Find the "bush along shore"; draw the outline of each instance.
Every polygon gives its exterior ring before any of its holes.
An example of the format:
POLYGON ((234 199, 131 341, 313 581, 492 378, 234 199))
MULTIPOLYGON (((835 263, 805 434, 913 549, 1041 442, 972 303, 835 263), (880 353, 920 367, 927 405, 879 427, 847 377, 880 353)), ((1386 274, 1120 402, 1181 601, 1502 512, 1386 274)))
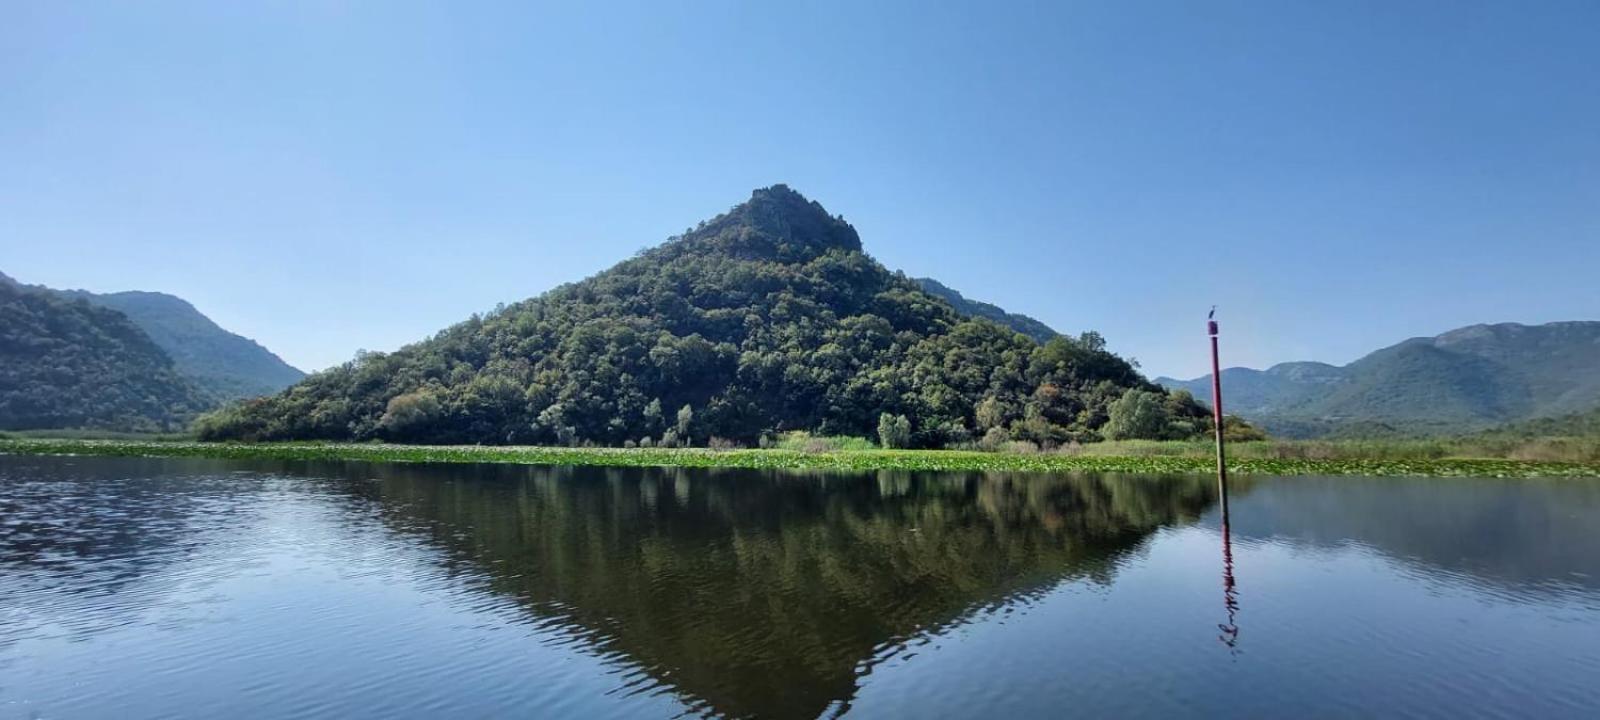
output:
MULTIPOLYGON (((1214 461, 1194 454, 1104 454, 1081 452, 1025 453, 935 450, 823 449, 814 451, 783 449, 560 448, 513 446, 443 446, 330 443, 223 443, 24 438, 0 439, 0 454, 249 459, 431 463, 501 463, 582 466, 717 467, 765 469, 968 471, 1175 473, 1212 473, 1214 461)), ((1260 453, 1244 452, 1229 461, 1229 472, 1244 475, 1330 475, 1507 477, 1600 477, 1600 463, 1464 458, 1263 457, 1260 453)))

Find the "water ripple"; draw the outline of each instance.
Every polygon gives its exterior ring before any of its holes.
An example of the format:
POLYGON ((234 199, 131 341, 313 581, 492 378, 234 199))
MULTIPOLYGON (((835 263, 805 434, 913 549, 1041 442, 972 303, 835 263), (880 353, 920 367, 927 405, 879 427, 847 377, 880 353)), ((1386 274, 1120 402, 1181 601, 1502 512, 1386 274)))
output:
POLYGON ((1581 717, 1600 706, 1592 680, 1600 671, 1600 595, 1588 554, 1556 551, 1591 542, 1599 509, 1540 485, 1517 497, 1519 515, 1545 527, 1537 533, 1479 522, 1471 493, 1506 502, 1501 486, 1427 486, 1459 519, 1419 524, 1413 534, 1362 526, 1356 514, 1324 518, 1330 502, 1354 502, 1311 481, 1244 489, 1234 548, 1237 612, 1225 609, 1215 524, 1193 524, 1215 501, 1210 481, 1188 478, 901 474, 879 480, 706 471, 0 458, 0 716, 385 717, 539 715, 556 717, 1042 715, 1069 708, 1091 715, 1285 715, 1311 701, 1323 715, 1496 716, 1510 708, 1581 717), (1500 545, 1447 543, 1496 526, 1500 545), (1239 623, 1237 648, 1216 642, 1222 620, 1239 623), (1537 501, 1561 507, 1564 521, 1544 522, 1537 501))

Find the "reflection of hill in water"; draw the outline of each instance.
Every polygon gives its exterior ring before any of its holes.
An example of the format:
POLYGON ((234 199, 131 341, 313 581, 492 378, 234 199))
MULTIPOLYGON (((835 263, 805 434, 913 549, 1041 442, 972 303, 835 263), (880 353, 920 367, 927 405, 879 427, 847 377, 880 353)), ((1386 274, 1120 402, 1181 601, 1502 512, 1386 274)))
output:
POLYGON ((389 523, 425 535, 487 577, 492 590, 521 599, 537 617, 549 618, 607 651, 620 652, 706 710, 727 715, 813 716, 854 694, 858 670, 884 646, 958 621, 975 608, 1017 600, 1069 577, 1106 581, 1120 559, 1160 526, 1195 518, 1215 497, 1208 480, 1107 477, 1062 478, 964 474, 807 477, 740 471, 478 467, 365 466, 344 471, 385 481, 350 486, 378 501, 389 523))
MULTIPOLYGON (((470 598, 516 602, 527 620, 568 634, 584 646, 629 662, 617 679, 633 690, 673 692, 705 711, 733 715, 811 716, 854 696, 858 675, 901 643, 962 621, 985 608, 1015 607, 1062 580, 1110 581, 1122 560, 1164 525, 1186 522, 1215 504, 1211 480, 1201 478, 1005 476, 972 474, 780 475, 754 472, 521 468, 509 466, 403 466, 137 459, 0 457, 0 618, 0 648, 55 622, 79 638, 136 623, 150 607, 186 607, 197 584, 241 572, 240 559, 272 556, 259 543, 383 542, 382 547, 424 550, 395 561, 407 566, 427 557, 465 578, 470 598)), ((1262 538, 1312 549, 1357 544, 1404 564, 1402 572, 1550 602, 1600 602, 1600 485, 1591 481, 1343 478, 1236 479, 1232 524, 1235 539, 1262 538)), ((360 553, 330 562, 371 560, 360 553)))
POLYGON ((1277 538, 1310 547, 1335 547, 1354 542, 1401 561, 1411 562, 1431 576, 1445 573, 1519 594, 1540 594, 1554 583, 1594 591, 1600 589, 1600 483, 1584 480, 1513 480, 1442 478, 1299 477, 1235 483, 1231 497, 1231 527, 1235 538, 1277 538))

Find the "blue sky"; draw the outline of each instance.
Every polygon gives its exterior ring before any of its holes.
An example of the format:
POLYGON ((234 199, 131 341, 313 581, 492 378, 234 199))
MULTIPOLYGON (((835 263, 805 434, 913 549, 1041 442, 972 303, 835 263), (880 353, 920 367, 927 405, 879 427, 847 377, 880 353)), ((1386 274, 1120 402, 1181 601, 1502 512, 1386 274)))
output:
POLYGON ((1258 366, 1303 358, 1343 363, 1384 344, 1477 322, 1600 319, 1600 10, 1594 1, 1452 2, 769 3, 765 2, 528 3, 101 3, 13 2, 0 5, 0 270, 26 282, 96 290, 147 289, 171 292, 305 369, 326 368, 363 349, 390 350, 477 312, 586 276, 742 201, 754 187, 786 182, 853 222, 878 260, 1074 332, 1095 328, 1153 375, 1204 373, 1203 313, 1220 304, 1227 363, 1258 366))

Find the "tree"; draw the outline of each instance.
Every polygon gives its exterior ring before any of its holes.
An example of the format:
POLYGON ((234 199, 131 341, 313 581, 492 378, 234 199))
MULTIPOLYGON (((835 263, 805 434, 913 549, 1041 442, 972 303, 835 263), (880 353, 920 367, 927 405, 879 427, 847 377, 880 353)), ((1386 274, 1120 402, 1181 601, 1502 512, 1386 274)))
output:
POLYGON ((1109 418, 1103 431, 1107 438, 1115 440, 1138 439, 1162 439, 1166 437, 1170 418, 1161 395, 1153 392, 1135 388, 1127 391, 1109 406, 1109 418))
POLYGON ((975 418, 978 428, 986 431, 993 428, 1002 427, 1006 422, 1009 412, 1004 403, 994 396, 988 396, 978 403, 975 409, 975 418))
POLYGON ((880 415, 878 426, 878 436, 882 447, 888 449, 904 449, 910 446, 912 434, 910 420, 904 415, 892 415, 887 412, 880 415))
POLYGON ((429 390, 423 389, 395 396, 387 402, 386 410, 378 425, 395 439, 408 439, 422 434, 443 415, 443 406, 436 394, 429 390))
POLYGON ((652 433, 662 429, 664 420, 662 404, 659 398, 650 400, 643 411, 644 428, 652 433))
POLYGON ((1001 427, 991 427, 984 435, 979 442, 979 445, 983 450, 994 451, 1001 449, 1005 444, 1011 440, 1010 434, 1001 427))
POLYGON ((1051 446, 1060 441, 1065 433, 1061 427, 1052 423, 1046 416, 1042 405, 1035 401, 1031 401, 1025 406, 1023 420, 1013 423, 1012 427, 1014 435, 1042 446, 1051 446))
POLYGON ((1223 431, 1224 439, 1229 442, 1242 442, 1266 440, 1269 436, 1262 430, 1252 425, 1238 416, 1230 415, 1224 415, 1223 431))
POLYGON ((678 412, 676 416, 676 423, 675 428, 682 443, 687 446, 692 445, 691 434, 691 430, 694 420, 695 415, 691 405, 685 404, 678 412))

